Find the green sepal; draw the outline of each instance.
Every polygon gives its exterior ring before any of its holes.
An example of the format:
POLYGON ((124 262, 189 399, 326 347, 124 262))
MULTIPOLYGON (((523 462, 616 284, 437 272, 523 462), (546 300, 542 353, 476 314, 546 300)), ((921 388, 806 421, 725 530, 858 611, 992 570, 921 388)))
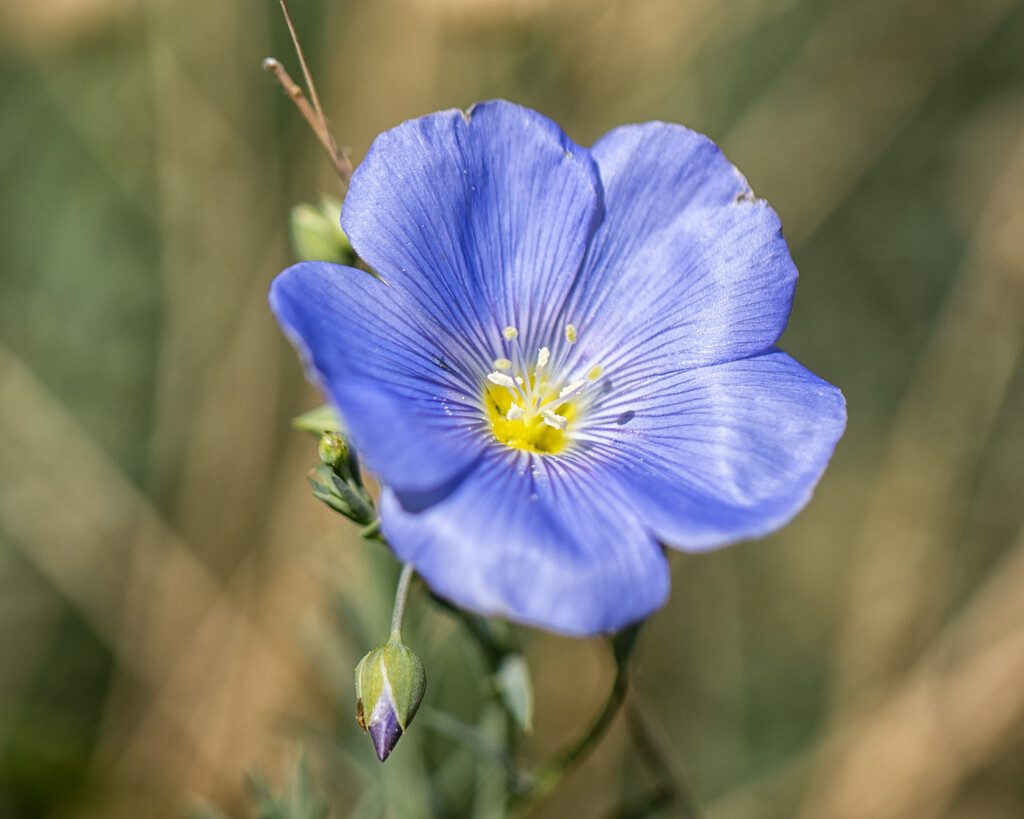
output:
POLYGON ((394 635, 390 641, 365 655, 355 669, 355 682, 357 698, 357 718, 363 730, 368 730, 370 716, 381 697, 386 697, 403 733, 412 720, 422 700, 426 686, 425 669, 418 657, 394 635))
POLYGON ((371 500, 365 491, 350 484, 331 467, 322 463, 310 470, 308 476, 314 496, 326 503, 334 509, 362 526, 368 526, 376 520, 376 514, 371 500))
POLYGON ((351 517, 355 522, 365 526, 376 520, 376 514, 371 501, 365 491, 354 487, 335 471, 331 471, 330 476, 333 488, 337 494, 349 507, 352 511, 351 517))
POLYGON ((324 405, 300 415, 292 419, 292 425, 297 429, 317 435, 322 435, 326 433, 341 433, 344 429, 337 411, 330 405, 324 405))
POLYGON ((308 476, 314 497, 325 503, 338 512, 354 520, 354 513, 351 507, 334 491, 333 476, 329 467, 322 464, 309 471, 308 476))

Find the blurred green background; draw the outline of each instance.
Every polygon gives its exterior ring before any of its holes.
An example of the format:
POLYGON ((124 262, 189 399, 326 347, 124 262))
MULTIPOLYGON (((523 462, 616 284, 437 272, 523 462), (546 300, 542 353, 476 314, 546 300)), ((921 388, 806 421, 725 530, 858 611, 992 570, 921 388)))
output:
MULTIPOLYGON (((672 602, 651 621, 639 649, 636 690, 711 817, 1009 819, 1024 816, 1024 450, 1024 4, 1018 0, 292 0, 292 11, 336 135, 358 161, 378 131, 433 110, 502 96, 544 111, 584 145, 623 121, 678 120, 713 137, 779 213, 802 277, 784 348, 847 394, 850 426, 812 503, 790 528, 769 539, 697 558, 674 554, 672 602)), ((367 646, 331 621, 331 598, 369 577, 367 553, 348 526, 310 498, 303 474, 315 458, 315 442, 289 429, 288 418, 318 403, 264 305, 269 279, 289 262, 288 208, 338 187, 310 132, 259 63, 272 54, 299 75, 276 0, 0 0, 0 817, 174 817, 199 793, 242 815, 242 771, 261 763, 274 777, 294 739, 352 723, 348 671, 367 646)), ((586 722, 609 686, 611 667, 602 643, 526 634, 538 698, 537 729, 527 753, 542 759, 586 722)), ((621 724, 539 816, 600 816, 644 784, 621 724)), ((340 816, 369 781, 348 760, 313 753, 340 816)), ((454 633, 420 596, 411 605, 438 628, 419 639, 440 644, 454 633)), ((435 707, 461 689, 441 683, 427 693, 435 707)))

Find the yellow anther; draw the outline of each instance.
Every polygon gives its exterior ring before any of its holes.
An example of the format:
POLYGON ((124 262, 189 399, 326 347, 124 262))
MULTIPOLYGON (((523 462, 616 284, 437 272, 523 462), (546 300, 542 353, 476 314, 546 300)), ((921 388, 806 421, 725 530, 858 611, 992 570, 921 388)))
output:
POLYGON ((591 381, 597 380, 601 375, 603 371, 602 367, 600 365, 596 365, 588 372, 587 379, 591 381))
POLYGON ((503 331, 503 335, 506 340, 512 340, 517 338, 519 334, 517 329, 512 326, 506 326, 503 331))
POLYGON ((511 369, 512 363, 509 359, 505 358, 499 358, 494 361, 494 367, 498 370, 504 371, 511 369))
POLYGON ((567 341, 571 344, 575 343, 577 339, 577 332, 575 326, 572 324, 567 324, 565 330, 565 337, 567 341))

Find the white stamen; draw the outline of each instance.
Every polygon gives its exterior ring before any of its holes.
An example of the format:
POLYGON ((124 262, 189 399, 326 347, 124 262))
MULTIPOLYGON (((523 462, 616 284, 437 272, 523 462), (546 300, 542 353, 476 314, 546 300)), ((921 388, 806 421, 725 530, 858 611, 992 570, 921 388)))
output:
POLYGON ((554 428, 564 430, 567 425, 567 420, 565 417, 558 415, 552 411, 547 409, 542 409, 541 414, 545 423, 554 428))
POLYGON ((497 385, 505 387, 510 390, 517 391, 515 382, 512 377, 504 373, 498 372, 492 372, 487 376, 488 380, 497 385))
POLYGON ((504 416, 507 422, 516 424, 513 435, 520 436, 528 443, 542 431, 535 426, 541 419, 545 425, 561 431, 567 430, 569 413, 577 413, 568 403, 602 376, 602 368, 596 364, 581 378, 582 373, 576 372, 577 379, 567 383, 563 378, 579 365, 579 361, 571 370, 568 364, 574 356, 569 350, 578 340, 577 328, 572 324, 565 324, 564 329, 565 343, 556 343, 556 354, 549 345, 537 348, 535 362, 532 367, 526 358, 524 345, 520 342, 518 329, 510 324, 501 330, 505 342, 504 355, 493 360, 495 370, 486 376, 489 382, 507 389, 512 395, 504 416), (560 415, 555 409, 561 409, 566 415, 560 415), (565 385, 556 393, 559 384, 565 385), (525 426, 520 430, 519 421, 525 426))
POLYGON ((585 381, 578 381, 568 385, 561 390, 559 394, 559 398, 563 398, 580 390, 585 385, 585 381))

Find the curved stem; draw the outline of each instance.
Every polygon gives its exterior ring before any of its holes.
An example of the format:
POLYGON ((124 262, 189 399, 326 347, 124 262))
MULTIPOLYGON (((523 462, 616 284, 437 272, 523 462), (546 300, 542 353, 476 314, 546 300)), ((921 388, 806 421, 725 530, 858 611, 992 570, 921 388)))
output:
POLYGON ((619 819, 630 819, 651 816, 660 808, 674 806, 685 819, 702 819, 703 814, 682 770, 667 749, 667 743, 652 724, 634 690, 626 707, 627 726, 642 763, 648 768, 655 782, 654 791, 630 809, 623 807, 618 812, 619 819))
POLYGON ((537 801, 550 794, 573 767, 586 756, 603 736, 610 726, 624 700, 628 687, 627 663, 624 660, 617 662, 615 679, 608 696, 601 710, 586 731, 568 748, 557 758, 541 768, 537 773, 529 795, 531 801, 537 801))
POLYGON ((399 579, 396 595, 391 626, 391 640, 400 639, 408 593, 411 581, 415 573, 415 567, 410 563, 405 563, 399 579))

